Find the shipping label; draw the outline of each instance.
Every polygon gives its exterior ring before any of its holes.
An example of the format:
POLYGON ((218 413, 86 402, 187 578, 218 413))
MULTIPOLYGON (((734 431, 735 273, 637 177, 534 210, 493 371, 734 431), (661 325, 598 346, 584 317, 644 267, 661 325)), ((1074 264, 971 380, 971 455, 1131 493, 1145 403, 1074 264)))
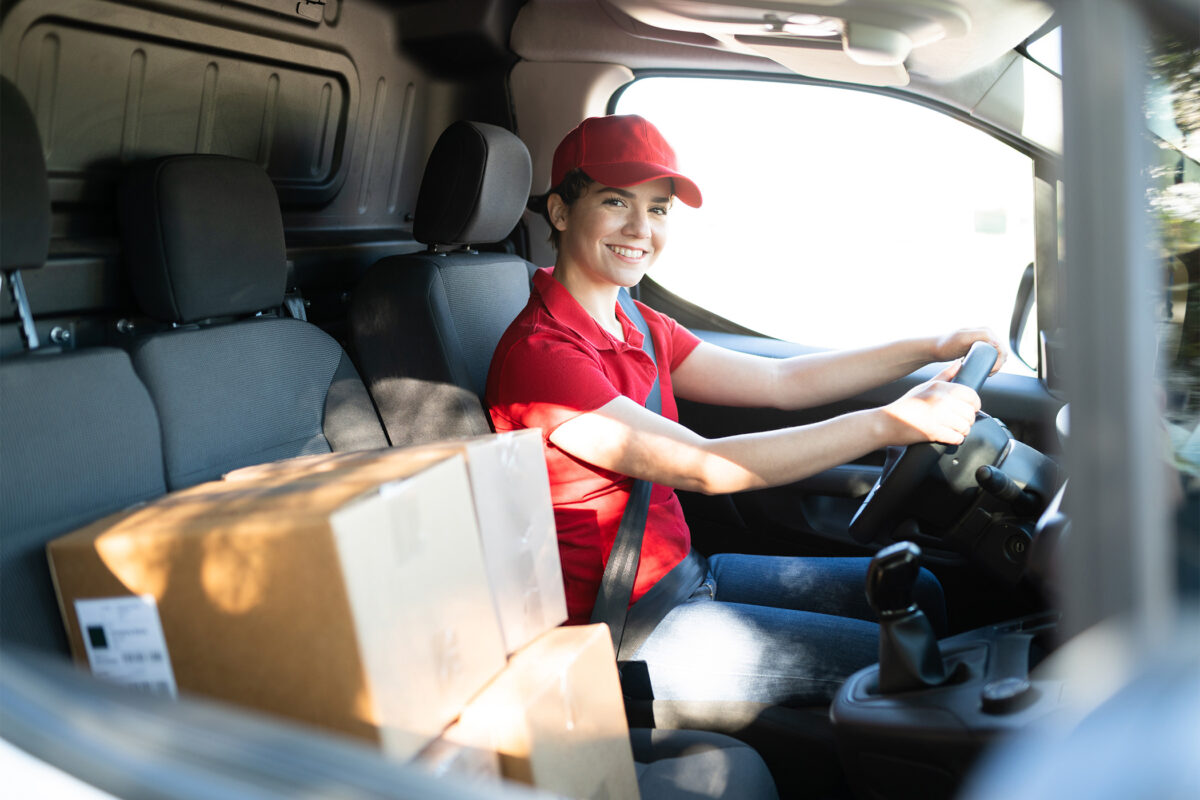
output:
POLYGON ((77 600, 75 607, 91 671, 96 676, 112 682, 158 694, 177 696, 177 688, 155 600, 152 595, 77 600))

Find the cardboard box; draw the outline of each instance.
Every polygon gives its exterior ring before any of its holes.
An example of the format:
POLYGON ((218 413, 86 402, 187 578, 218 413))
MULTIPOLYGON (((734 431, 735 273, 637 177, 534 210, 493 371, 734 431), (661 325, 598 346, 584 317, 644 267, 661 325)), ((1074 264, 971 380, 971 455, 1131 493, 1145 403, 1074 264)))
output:
POLYGON ((536 429, 423 447, 423 452, 460 452, 466 460, 492 594, 508 653, 513 653, 543 633, 567 621, 566 600, 553 509, 541 435, 536 429))
POLYGON ((407 760, 440 734, 470 697, 504 666, 505 652, 490 598, 464 461, 458 456, 399 458, 391 454, 384 461, 363 460, 359 469, 294 481, 248 480, 206 483, 105 519, 48 544, 48 554, 73 653, 99 674, 172 692, 173 686, 327 727, 376 742, 388 755, 407 760))
POLYGON ((469 746, 450 741, 443 737, 439 737, 423 749, 416 757, 412 763, 435 777, 450 776, 469 783, 486 783, 499 785, 502 781, 502 777, 498 753, 490 749, 469 746))
POLYGON ((507 667, 465 708, 458 722, 449 728, 443 738, 472 747, 493 749, 499 753, 503 776, 570 798, 639 798, 636 773, 610 634, 606 624, 557 628, 547 632, 512 656, 507 667))
POLYGON ((375 469, 386 469, 389 458, 405 459, 422 458, 438 459, 460 453, 466 460, 491 590, 508 654, 566 620, 567 610, 548 478, 539 430, 528 430, 393 450, 390 457, 386 451, 309 456, 245 468, 226 475, 226 480, 294 480, 304 476, 356 473, 362 478, 375 469))

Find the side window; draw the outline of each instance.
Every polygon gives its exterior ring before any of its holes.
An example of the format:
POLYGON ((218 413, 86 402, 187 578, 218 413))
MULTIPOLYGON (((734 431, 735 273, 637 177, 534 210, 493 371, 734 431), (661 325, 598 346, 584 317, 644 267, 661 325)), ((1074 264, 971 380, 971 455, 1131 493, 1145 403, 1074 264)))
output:
POLYGON ((1165 416, 1177 453, 1177 466, 1191 475, 1200 474, 1200 333, 1200 141, 1200 49, 1187 47, 1169 40, 1161 40, 1150 61, 1151 79, 1147 97, 1146 120, 1157 155, 1157 164, 1151 171, 1150 207, 1157 219, 1163 263, 1162 295, 1157 303, 1158 319, 1159 370, 1165 382, 1165 416))
MULTIPOLYGON (((910 336, 942 333, 959 326, 986 325, 1005 338, 1021 276, 1035 253, 1032 159, 982 131, 926 107, 866 92, 782 82, 709 78, 651 77, 636 81, 618 97, 617 113, 638 113, 653 121, 674 146, 684 171, 700 185, 705 201, 698 211, 677 203, 670 213, 670 240, 649 276, 672 292, 734 322, 773 337, 821 347, 854 347, 910 336)), ((1010 358, 1005 369, 1030 374, 1017 358, 1010 358)), ((1035 325, 1027 325, 1025 335, 1033 341, 1035 325)))

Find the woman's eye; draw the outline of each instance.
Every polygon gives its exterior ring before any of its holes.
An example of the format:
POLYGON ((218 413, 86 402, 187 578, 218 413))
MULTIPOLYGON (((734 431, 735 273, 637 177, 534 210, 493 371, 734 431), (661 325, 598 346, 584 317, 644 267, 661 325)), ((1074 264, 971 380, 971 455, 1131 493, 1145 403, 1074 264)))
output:
POLYGON ((621 198, 617 197, 610 197, 603 200, 604 204, 609 205, 620 207, 624 207, 625 203, 621 198))
POLYGON ((661 216, 665 216, 668 214, 668 210, 666 207, 656 206, 657 207, 652 207, 651 212, 657 214, 661 216))

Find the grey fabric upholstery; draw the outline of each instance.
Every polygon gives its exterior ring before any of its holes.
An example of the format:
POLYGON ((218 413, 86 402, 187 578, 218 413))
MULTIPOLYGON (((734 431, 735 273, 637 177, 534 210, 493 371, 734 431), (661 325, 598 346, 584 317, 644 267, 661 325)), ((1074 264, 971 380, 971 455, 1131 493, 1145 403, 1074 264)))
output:
POLYGON ((414 238, 429 245, 448 246, 501 241, 513 230, 524 208, 531 180, 531 163, 528 151, 519 138, 503 128, 483 123, 460 121, 449 126, 438 139, 428 161, 418 196, 414 222, 414 238))
MULTIPOLYGON (((296 456, 332 451, 332 444, 324 432, 328 398, 340 368, 342 377, 335 398, 358 378, 339 344, 317 327, 292 319, 257 318, 237 323, 190 330, 179 330, 148 337, 134 346, 133 361, 163 418, 163 449, 168 487, 173 490, 216 478, 234 468, 296 456)), ((353 416, 370 419, 376 436, 350 434, 340 441, 345 450, 387 445, 364 392, 357 408, 341 399, 353 416)))
POLYGON ((33 115, 18 89, 5 78, 0 78, 0 129, 3 133, 3 145, 0 149, 0 265, 4 271, 34 269, 42 266, 47 254, 51 218, 48 183, 41 142, 33 115))
POLYGON ((355 292, 350 311, 352 339, 359 363, 391 442, 397 445, 488 433, 491 425, 481 404, 491 357, 503 331, 529 300, 528 263, 511 255, 487 253, 456 253, 400 256, 381 260, 369 270, 355 292))
MULTIPOLYGON (((133 362, 160 412, 167 483, 172 490, 209 480, 238 467, 304 454, 387 446, 387 441, 362 381, 339 344, 316 326, 294 319, 260 317, 219 324, 205 324, 153 334, 134 344, 133 362)), ((259 164, 225 157, 175 156, 134 166, 120 188, 121 237, 138 298, 149 314, 174 323, 244 314, 282 303, 287 273, 281 214, 273 186, 259 164)))
POLYGON ((755 800, 772 800, 778 798, 777 790, 764 761, 753 748, 727 735, 702 731, 638 729, 631 729, 631 742, 642 797, 658 800, 690 799, 755 800))
POLYGON ((371 399, 352 361, 339 345, 340 359, 325 398, 323 432, 332 450, 342 452, 386 447, 388 443, 371 399))
POLYGON ((123 179, 118 196, 119 219, 134 292, 144 312, 160 320, 183 323, 216 317, 244 314, 281 305, 285 291, 287 270, 283 226, 275 189, 264 170, 248 161, 217 155, 181 155, 134 164, 123 179))
POLYGON ((469 251, 439 252, 468 243, 491 243, 508 235, 523 211, 530 184, 530 155, 519 138, 502 128, 481 123, 456 122, 439 137, 423 175, 414 224, 415 235, 435 252, 385 258, 371 267, 355 291, 350 308, 351 337, 356 357, 392 444, 403 445, 486 433, 492 430, 482 402, 490 359, 503 332, 528 301, 531 263, 513 255, 469 251))
MULTIPOLYGON (((67 645, 45 554, 48 540, 133 503, 163 494, 165 488, 158 418, 145 387, 138 381, 126 352, 99 348, 65 354, 45 350, 7 358, 0 365, 0 536, 0 647, 16 643, 66 654, 67 645)), ((5 271, 41 268, 47 254, 50 226, 49 193, 41 142, 33 116, 16 87, 0 78, 0 266, 5 271)))
POLYGON ((126 352, 105 347, 65 354, 29 354, 0 364, 0 451, 3 455, 3 471, 0 477, 0 640, 67 653, 66 641, 45 555, 45 545, 50 539, 134 503, 161 495, 165 490, 158 417, 147 390, 136 377, 126 352))

